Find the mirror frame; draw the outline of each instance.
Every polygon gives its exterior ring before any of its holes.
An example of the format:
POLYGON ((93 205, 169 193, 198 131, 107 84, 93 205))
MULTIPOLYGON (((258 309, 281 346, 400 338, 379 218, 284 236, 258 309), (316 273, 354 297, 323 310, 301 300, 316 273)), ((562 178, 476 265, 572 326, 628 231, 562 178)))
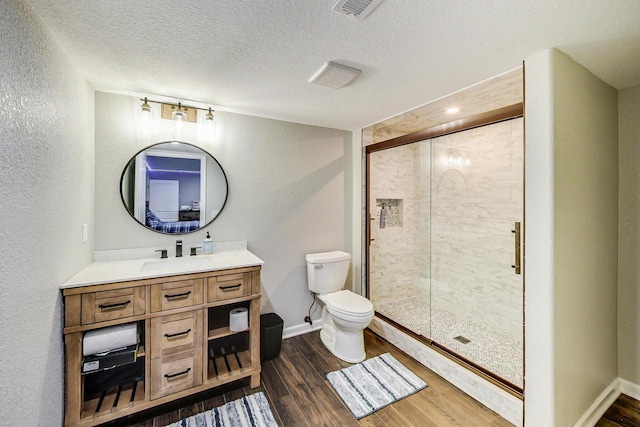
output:
POLYGON ((177 140, 170 140, 152 144, 138 151, 128 160, 123 169, 119 183, 119 190, 122 204, 126 211, 134 221, 145 229, 154 232, 165 235, 184 235, 197 232, 210 225, 220 214, 226 205, 229 194, 229 184, 226 174, 219 161, 210 153, 197 145, 177 140), (220 169, 224 178, 226 189, 225 197, 217 215, 205 224, 200 226, 198 229, 186 232, 176 233, 170 233, 150 228, 144 223, 140 222, 135 216, 133 211, 132 213, 127 206, 122 189, 123 183, 127 170, 132 162, 134 162, 138 155, 147 150, 163 144, 169 144, 174 142, 187 145, 196 148, 201 151, 215 162, 220 169))

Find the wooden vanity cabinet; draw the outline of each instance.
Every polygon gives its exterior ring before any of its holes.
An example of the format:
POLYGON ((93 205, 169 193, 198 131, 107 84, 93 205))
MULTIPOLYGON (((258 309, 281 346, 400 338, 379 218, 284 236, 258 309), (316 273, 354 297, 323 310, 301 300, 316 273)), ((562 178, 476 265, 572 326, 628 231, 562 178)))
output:
POLYGON ((243 378, 250 377, 250 387, 260 386, 260 266, 240 268, 63 289, 64 308, 65 378, 65 426, 93 426, 144 410, 243 378), (128 377, 135 378, 119 384, 111 384, 102 378, 109 376, 103 372, 82 374, 83 351, 83 336, 86 331, 133 322, 137 323, 140 340, 136 362, 116 369, 127 369, 132 372, 128 377), (229 330, 229 311, 242 306, 248 310, 249 328, 238 332, 229 330))

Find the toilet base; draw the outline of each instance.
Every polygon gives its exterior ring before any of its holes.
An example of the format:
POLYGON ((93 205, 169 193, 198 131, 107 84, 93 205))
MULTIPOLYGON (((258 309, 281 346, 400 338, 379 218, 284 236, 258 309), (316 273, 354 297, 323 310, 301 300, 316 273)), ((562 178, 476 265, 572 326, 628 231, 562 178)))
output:
POLYGON ((363 334, 361 331, 360 336, 362 342, 362 354, 356 355, 358 357, 349 357, 349 356, 336 351, 335 340, 333 340, 326 330, 322 329, 320 335, 321 340, 327 349, 335 356, 344 361, 351 363, 358 363, 364 361, 366 357, 364 350, 363 334))
POLYGON ((363 361, 366 357, 364 346, 364 335, 363 330, 368 324, 361 329, 346 330, 337 328, 331 315, 328 314, 325 307, 323 311, 323 326, 320 335, 321 340, 327 349, 335 356, 344 361, 351 363, 358 363, 363 361))

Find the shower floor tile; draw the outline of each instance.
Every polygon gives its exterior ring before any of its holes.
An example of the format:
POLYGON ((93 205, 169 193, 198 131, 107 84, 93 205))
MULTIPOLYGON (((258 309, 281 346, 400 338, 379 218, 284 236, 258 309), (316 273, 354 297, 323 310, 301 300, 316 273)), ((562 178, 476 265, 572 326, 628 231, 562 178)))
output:
POLYGON ((432 316, 428 316, 430 312, 428 305, 421 304, 419 300, 413 298, 390 303, 380 304, 375 307, 376 311, 416 333, 429 338, 519 387, 523 387, 523 345, 521 341, 503 333, 491 329, 483 324, 453 313, 435 308, 431 308, 432 316), (464 344, 465 339, 470 341, 464 344))

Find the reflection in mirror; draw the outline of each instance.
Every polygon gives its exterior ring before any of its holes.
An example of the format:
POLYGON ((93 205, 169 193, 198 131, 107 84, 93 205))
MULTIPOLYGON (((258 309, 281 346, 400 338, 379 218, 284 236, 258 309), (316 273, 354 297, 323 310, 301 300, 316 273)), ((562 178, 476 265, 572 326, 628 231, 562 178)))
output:
POLYGON ((223 208, 226 202, 228 189, 226 176, 222 168, 215 158, 205 151, 191 144, 173 141, 155 144, 137 153, 127 164, 122 174, 120 189, 123 203, 130 215, 148 229, 167 234, 184 234, 200 229, 213 221, 223 208))

